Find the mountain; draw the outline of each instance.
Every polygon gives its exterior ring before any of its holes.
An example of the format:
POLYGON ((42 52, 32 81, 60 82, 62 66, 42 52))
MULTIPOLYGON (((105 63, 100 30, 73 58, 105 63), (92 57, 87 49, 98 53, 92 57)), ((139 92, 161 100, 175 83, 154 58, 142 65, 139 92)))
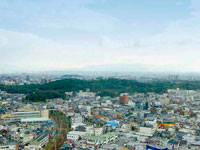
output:
POLYGON ((156 73, 161 72, 184 72, 183 68, 187 68, 185 69, 189 70, 191 69, 186 67, 188 66, 178 65, 180 64, 174 65, 163 65, 155 64, 157 65, 145 64, 108 64, 106 65, 91 65, 84 67, 80 68, 68 69, 71 71, 91 71, 96 72, 94 71, 105 72, 142 72, 152 72, 156 73))

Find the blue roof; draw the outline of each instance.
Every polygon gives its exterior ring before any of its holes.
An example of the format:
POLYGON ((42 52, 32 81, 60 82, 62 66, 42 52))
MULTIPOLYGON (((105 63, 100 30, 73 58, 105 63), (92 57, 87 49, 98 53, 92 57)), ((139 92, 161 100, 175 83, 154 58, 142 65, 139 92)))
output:
POLYGON ((130 121, 122 121, 122 123, 130 123, 130 121))
POLYGON ((107 122, 108 125, 117 126, 119 124, 116 122, 107 122))
POLYGON ((52 122, 48 122, 45 124, 51 125, 54 123, 52 122))
POLYGON ((142 100, 138 99, 137 101, 136 99, 136 103, 142 103, 142 100))

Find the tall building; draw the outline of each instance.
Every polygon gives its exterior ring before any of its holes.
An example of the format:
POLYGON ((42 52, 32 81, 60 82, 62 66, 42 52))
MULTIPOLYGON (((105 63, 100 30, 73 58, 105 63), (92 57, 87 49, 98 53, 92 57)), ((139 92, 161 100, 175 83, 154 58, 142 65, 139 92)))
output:
POLYGON ((169 75, 168 78, 169 81, 175 81, 179 79, 179 76, 177 75, 169 75))
POLYGON ((120 95, 119 102, 121 104, 128 104, 129 100, 129 98, 128 93, 123 93, 120 95))
POLYGON ((49 110, 47 109, 43 109, 45 110, 41 110, 40 115, 41 118, 49 118, 49 110))
POLYGON ((30 76, 28 74, 26 77, 26 81, 30 81, 30 76))

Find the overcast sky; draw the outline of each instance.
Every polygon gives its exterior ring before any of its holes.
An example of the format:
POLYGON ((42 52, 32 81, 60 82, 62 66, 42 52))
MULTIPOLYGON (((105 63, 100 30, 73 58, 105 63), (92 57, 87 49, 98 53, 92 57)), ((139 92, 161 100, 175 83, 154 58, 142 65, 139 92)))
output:
POLYGON ((101 66, 118 64, 122 65, 127 64, 137 66, 145 65, 149 67, 160 68, 158 71, 170 70, 171 71, 189 71, 200 72, 200 0, 0 0, 0 72, 13 71, 25 71, 62 70, 74 68, 88 68, 92 66, 101 66))

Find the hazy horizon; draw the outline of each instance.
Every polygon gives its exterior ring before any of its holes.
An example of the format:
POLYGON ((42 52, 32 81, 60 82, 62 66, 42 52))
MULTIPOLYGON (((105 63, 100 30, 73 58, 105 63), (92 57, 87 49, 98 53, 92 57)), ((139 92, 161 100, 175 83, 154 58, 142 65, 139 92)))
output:
POLYGON ((200 64, 200 0, 170 0, 164 1, 148 0, 76 0, 72 1, 68 0, 46 0, 38 1, 14 0, 10 1, 6 0, 0 0, 0 73, 15 72, 20 72, 61 70, 108 71, 153 72, 200 72, 199 68, 200 64))

